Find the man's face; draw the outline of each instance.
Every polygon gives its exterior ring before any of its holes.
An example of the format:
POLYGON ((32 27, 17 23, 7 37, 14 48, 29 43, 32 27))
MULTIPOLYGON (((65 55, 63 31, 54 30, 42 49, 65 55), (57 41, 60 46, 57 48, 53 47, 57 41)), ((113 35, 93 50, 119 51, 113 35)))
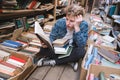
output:
POLYGON ((66 25, 67 29, 71 30, 75 29, 74 28, 75 17, 70 15, 68 16, 66 16, 66 25))

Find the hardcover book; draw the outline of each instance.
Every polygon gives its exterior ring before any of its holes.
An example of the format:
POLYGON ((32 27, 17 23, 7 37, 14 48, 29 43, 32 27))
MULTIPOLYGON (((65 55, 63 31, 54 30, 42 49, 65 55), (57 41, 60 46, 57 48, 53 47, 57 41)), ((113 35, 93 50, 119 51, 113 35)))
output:
POLYGON ((98 53, 106 59, 114 63, 118 61, 120 58, 117 54, 114 54, 110 51, 106 49, 100 48, 98 48, 98 53))
POLYGON ((5 40, 2 44, 1 42, 2 45, 14 48, 22 47, 22 44, 18 42, 16 42, 12 40, 5 40))

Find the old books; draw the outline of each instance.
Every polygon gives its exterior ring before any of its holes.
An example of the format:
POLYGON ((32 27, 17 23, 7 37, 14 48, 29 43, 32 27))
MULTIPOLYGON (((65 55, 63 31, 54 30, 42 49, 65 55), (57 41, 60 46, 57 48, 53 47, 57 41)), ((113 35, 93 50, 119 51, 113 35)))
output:
POLYGON ((98 48, 98 53, 106 59, 114 63, 118 61, 120 58, 117 54, 114 54, 110 51, 106 49, 100 48, 98 48))

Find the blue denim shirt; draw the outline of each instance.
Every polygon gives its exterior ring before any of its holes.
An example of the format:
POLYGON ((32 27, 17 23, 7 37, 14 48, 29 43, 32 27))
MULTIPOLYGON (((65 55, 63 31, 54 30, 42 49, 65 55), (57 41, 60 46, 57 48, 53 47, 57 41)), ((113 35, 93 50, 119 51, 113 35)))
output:
MULTIPOLYGON (((86 44, 88 36, 88 23, 87 22, 83 20, 80 25, 80 31, 79 32, 75 32, 74 30, 73 35, 73 43, 78 47, 84 47, 86 44)), ((67 32, 66 25, 66 19, 64 18, 60 18, 62 19, 57 20, 56 24, 55 22, 53 29, 52 27, 52 30, 50 34, 50 38, 51 42, 52 42, 57 39, 63 38, 67 32)))

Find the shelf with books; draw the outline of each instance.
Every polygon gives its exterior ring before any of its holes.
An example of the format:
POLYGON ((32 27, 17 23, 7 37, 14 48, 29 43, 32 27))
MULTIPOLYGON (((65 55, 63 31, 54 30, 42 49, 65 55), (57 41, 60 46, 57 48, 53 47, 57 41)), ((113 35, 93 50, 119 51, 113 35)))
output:
POLYGON ((65 14, 64 12, 64 8, 69 5, 69 3, 72 1, 70 0, 56 0, 55 8, 56 6, 55 10, 54 15, 55 13, 55 19, 58 19, 66 15, 63 14, 65 14))
MULTIPOLYGON (((54 0, 50 1, 47 1, 45 4, 44 0, 38 1, 40 0, 28 0, 22 1, 24 0, 19 1, 17 0, 17 2, 16 2, 18 5, 17 4, 18 8, 14 9, 16 8, 9 8, 11 9, 5 8, 2 7, 4 6, 0 7, 0 20, 3 21, 1 20, 6 20, 22 17, 31 16, 35 16, 39 14, 45 14, 43 13, 47 14, 45 13, 49 11, 49 10, 53 10, 54 12, 54 2, 53 4, 54 0), (33 7, 30 8, 29 9, 29 5, 33 7), (35 8, 34 7, 36 5, 38 6, 35 8), (35 3, 34 4, 34 6, 31 4, 35 3), (39 4, 40 5, 37 4, 38 2, 39 4), (26 3, 23 3, 24 2, 26 3)), ((0 4, 2 4, 1 2, 0 4)))

